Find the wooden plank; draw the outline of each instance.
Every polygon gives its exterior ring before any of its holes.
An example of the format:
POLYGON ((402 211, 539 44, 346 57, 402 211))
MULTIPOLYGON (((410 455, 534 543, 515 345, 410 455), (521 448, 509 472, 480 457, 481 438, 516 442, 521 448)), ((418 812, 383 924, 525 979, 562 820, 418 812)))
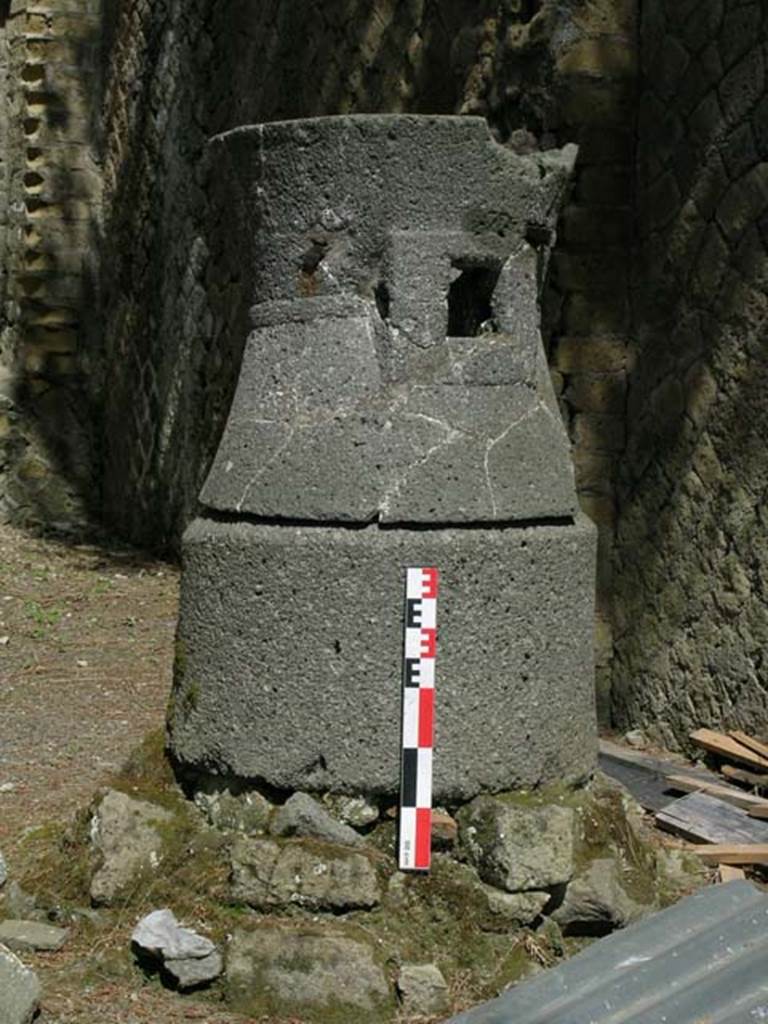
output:
POLYGON ((762 774, 742 768, 738 768, 731 765, 723 764, 720 768, 720 772, 727 778, 735 780, 757 788, 768 789, 768 774, 762 774))
POLYGON ((764 758, 745 747, 729 736, 707 729, 700 729, 690 733, 690 738, 703 748, 717 754, 722 757, 728 758, 752 767, 768 769, 768 759, 764 758))
POLYGON ((745 880, 746 876, 745 873, 741 868, 721 862, 718 867, 719 882, 724 884, 733 881, 745 880))
POLYGON ((714 772, 704 767, 692 766, 682 756, 672 755, 664 758, 656 757, 643 752, 624 747, 602 738, 599 742, 599 754, 616 762, 639 767, 666 777, 672 774, 685 774, 689 776, 716 783, 720 781, 719 776, 714 772))
POLYGON ((731 730, 728 734, 739 743, 756 753, 762 757, 768 759, 768 746, 746 733, 736 730, 731 730))
POLYGON ((703 793, 692 793, 675 801, 656 813, 655 820, 659 826, 694 842, 723 843, 768 843, 768 824, 751 818, 746 812, 719 799, 703 793))
POLYGON ((743 795, 743 790, 735 786, 729 787, 719 775, 705 768, 691 766, 681 757, 673 755, 667 758, 656 757, 601 739, 599 743, 599 767, 607 775, 621 783, 646 810, 655 812, 669 805, 674 786, 668 781, 674 777, 682 777, 708 785, 719 785, 737 795, 743 795))
POLYGON ((728 843, 708 845, 703 844, 689 850, 708 862, 730 865, 747 864, 768 864, 768 843, 754 844, 739 844, 728 843))
POLYGON ((745 792, 736 788, 722 784, 706 782, 686 775, 669 775, 668 780, 671 789, 688 793, 695 792, 703 792, 751 812, 763 810, 764 814, 758 813, 751 815, 757 817, 768 817, 768 800, 745 792))

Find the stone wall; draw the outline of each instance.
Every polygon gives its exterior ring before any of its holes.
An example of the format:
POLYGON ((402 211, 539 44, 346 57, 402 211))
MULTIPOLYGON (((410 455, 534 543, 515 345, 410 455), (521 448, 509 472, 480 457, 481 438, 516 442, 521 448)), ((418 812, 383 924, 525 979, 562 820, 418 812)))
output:
POLYGON ((0 129, 2 136, 2 166, 0 243, 3 259, 0 370, 0 510, 20 520, 75 521, 99 511, 91 491, 100 395, 93 376, 99 340, 93 293, 95 278, 94 226, 97 222, 101 183, 98 169, 100 52, 102 36, 101 0, 14 0, 4 8, 0 44, 0 129))
POLYGON ((766 432, 768 428, 768 90, 766 86, 766 8, 759 0, 646 0, 642 20, 643 90, 639 108, 637 190, 638 244, 633 283, 637 343, 632 347, 627 426, 627 449, 621 467, 615 603, 617 633, 614 672, 614 710, 619 723, 642 726, 669 745, 685 745, 689 728, 703 725, 764 730, 768 705, 768 538, 766 432))

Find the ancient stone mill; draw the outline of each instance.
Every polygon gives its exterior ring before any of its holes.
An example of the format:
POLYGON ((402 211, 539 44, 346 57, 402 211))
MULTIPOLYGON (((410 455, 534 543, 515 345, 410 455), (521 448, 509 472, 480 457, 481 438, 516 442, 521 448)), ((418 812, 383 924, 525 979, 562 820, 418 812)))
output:
POLYGON ((213 140, 213 159, 236 208, 237 243, 251 298, 250 328, 232 408, 200 501, 201 513, 186 532, 174 704, 169 724, 171 750, 184 776, 264 784, 276 790, 395 796, 399 779, 400 654, 404 571, 410 565, 436 565, 442 574, 434 774, 434 799, 455 806, 481 793, 583 780, 594 766, 596 746, 592 650, 595 539, 593 527, 577 510, 568 442, 549 378, 539 331, 539 293, 576 147, 521 156, 495 143, 481 117, 387 115, 330 117, 239 128, 213 140))

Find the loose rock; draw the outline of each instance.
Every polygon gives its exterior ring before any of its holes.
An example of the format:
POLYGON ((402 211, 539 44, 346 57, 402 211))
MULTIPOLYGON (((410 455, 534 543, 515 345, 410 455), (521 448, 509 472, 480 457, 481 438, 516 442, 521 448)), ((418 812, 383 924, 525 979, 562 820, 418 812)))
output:
POLYGON ((340 848, 322 848, 294 842, 281 845, 271 840, 240 839, 234 844, 231 855, 232 865, 233 899, 247 903, 256 909, 267 910, 295 905, 313 910, 330 910, 369 909, 380 901, 380 893, 376 873, 371 863, 365 855, 340 848))
POLYGON ((9 882, 5 890, 3 908, 6 914, 13 918, 28 919, 36 913, 36 898, 23 890, 19 883, 14 880, 9 882))
POLYGON ((363 796, 351 796, 328 794, 322 798, 332 816, 349 825, 356 828, 364 828, 379 819, 379 809, 376 805, 371 803, 363 796))
POLYGON ((218 829, 229 830, 251 835, 265 832, 273 806, 257 791, 247 791, 237 794, 224 790, 217 792, 198 791, 194 797, 195 804, 202 812, 210 825, 218 829))
POLYGON ((397 988, 405 1012, 412 1015, 431 1016, 447 1011, 449 999, 448 986, 440 970, 433 964, 418 965, 414 964, 403 964, 399 972, 397 988))
POLYGON ((557 804, 536 804, 517 803, 512 800, 480 796, 460 812, 461 841, 471 863, 475 865, 481 878, 492 885, 509 891, 540 890, 569 881, 573 873, 575 815, 573 809, 557 804))
POLYGON ((7 880, 8 876, 7 867, 5 860, 1 851, 0 852, 0 888, 4 885, 7 880))
POLYGON ((11 920, 0 921, 0 943, 14 952, 41 951, 54 951, 60 949, 66 941, 69 935, 69 930, 55 927, 51 925, 29 920, 11 920))
POLYGON ((41 991, 40 983, 35 973, 23 964, 14 953, 0 945, 0 1020, 5 1024, 30 1024, 38 1008, 41 991))
POLYGON ((309 1021, 333 1021, 359 1024, 363 1010, 368 1021, 390 1016, 394 1008, 394 1002, 383 969, 375 960, 372 949, 363 942, 340 935, 321 935, 260 925, 257 931, 237 930, 234 934, 228 957, 227 984, 230 1000, 235 1008, 252 1015, 296 1016, 309 1021))
POLYGON ((294 793, 275 814, 269 827, 272 835, 285 837, 292 836, 312 838, 331 843, 356 846, 364 843, 363 837, 352 828, 336 820, 319 803, 306 793, 294 793))
POLYGON ((180 989, 188 989, 210 983, 223 972, 223 960, 212 941, 180 925, 171 910, 165 908, 150 913, 139 922, 132 933, 132 943, 143 954, 156 961, 164 972, 169 975, 180 989))
POLYGON ((551 899, 550 893, 537 891, 514 893, 503 892, 490 886, 483 886, 483 890, 486 894, 489 913, 501 923, 508 927, 525 927, 537 919, 551 899))
POLYGON ((157 826, 171 821, 173 816, 165 809, 144 801, 134 799, 119 791, 110 790, 102 798, 94 813, 91 826, 91 836, 94 849, 99 857, 100 863, 92 878, 90 892, 93 904, 106 905, 112 903, 131 882, 140 871, 154 869, 159 862, 162 842, 157 826))
POLYGON ((224 963, 221 955, 217 950, 205 957, 197 959, 169 959, 164 961, 163 966, 164 970, 173 980, 177 988, 183 991, 201 987, 210 983, 222 974, 224 967, 224 963))
POLYGON ((612 857, 593 860, 584 872, 578 874, 567 886, 563 902, 551 915, 567 935, 586 935, 605 934, 614 929, 622 927, 641 914, 642 910, 628 895, 623 888, 617 863, 612 857))

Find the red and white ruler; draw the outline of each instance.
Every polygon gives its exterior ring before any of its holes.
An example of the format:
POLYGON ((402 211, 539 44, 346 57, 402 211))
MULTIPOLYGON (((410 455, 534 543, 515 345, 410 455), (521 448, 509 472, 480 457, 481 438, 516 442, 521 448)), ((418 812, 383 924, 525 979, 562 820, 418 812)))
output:
POLYGON ((437 640, 437 604, 439 577, 437 568, 407 568, 405 612, 403 680, 401 784, 398 861, 401 870, 428 871, 430 867, 431 853, 432 763, 433 756, 435 675, 437 640))

